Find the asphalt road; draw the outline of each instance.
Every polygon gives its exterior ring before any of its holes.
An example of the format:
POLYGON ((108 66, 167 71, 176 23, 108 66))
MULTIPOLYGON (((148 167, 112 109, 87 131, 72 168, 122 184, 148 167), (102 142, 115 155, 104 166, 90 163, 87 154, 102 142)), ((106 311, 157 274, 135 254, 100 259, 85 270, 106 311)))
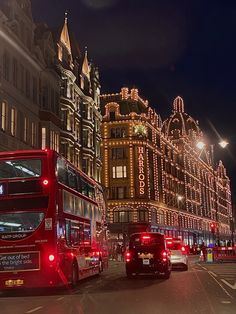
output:
POLYGON ((90 278, 80 282, 78 288, 72 291, 66 290, 53 291, 51 290, 36 290, 12 292, 0 295, 0 314, 23 314, 27 313, 44 314, 138 314, 190 314, 194 313, 205 314, 219 313, 222 314, 236 314, 236 263, 218 264, 200 264, 196 263, 196 257, 190 257, 190 266, 188 271, 172 271, 170 279, 166 280, 149 276, 141 276, 130 279, 126 279, 123 262, 110 262, 110 267, 99 277, 90 278))

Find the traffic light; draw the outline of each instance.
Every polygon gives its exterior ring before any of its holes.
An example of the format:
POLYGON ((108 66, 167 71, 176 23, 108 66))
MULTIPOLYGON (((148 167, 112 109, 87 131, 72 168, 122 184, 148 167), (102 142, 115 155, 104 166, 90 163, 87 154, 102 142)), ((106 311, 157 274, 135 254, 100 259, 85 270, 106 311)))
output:
POLYGON ((215 233, 216 229, 216 224, 212 222, 211 224, 210 222, 210 227, 211 233, 215 233))

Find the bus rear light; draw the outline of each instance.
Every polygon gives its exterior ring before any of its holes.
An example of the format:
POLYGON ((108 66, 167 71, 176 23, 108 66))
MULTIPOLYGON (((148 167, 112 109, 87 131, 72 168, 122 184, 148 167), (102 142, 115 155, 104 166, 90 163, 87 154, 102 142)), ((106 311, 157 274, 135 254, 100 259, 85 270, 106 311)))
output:
POLYGON ((46 179, 44 179, 42 183, 45 187, 46 186, 49 184, 49 181, 46 179))
POLYGON ((49 261, 52 262, 55 260, 55 256, 52 254, 51 253, 48 257, 49 261))
POLYGON ((125 255, 125 260, 126 262, 130 262, 131 258, 131 253, 130 252, 126 252, 125 255))

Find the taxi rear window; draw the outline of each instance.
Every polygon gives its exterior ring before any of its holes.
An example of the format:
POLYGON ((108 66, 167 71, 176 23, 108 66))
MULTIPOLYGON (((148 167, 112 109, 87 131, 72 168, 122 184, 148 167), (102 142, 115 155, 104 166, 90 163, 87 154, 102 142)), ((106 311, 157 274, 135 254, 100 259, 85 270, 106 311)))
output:
POLYGON ((139 235, 132 237, 130 241, 130 248, 140 247, 153 246, 164 248, 164 238, 161 236, 142 236, 139 235))
POLYGON ((180 243, 173 243, 167 247, 170 249, 173 250, 181 250, 181 246, 182 247, 180 243))

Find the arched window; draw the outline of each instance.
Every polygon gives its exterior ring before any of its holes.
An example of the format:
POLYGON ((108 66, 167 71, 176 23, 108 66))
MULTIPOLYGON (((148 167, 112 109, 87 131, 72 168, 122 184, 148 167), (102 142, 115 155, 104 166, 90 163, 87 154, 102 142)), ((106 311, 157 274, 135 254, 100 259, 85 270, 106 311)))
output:
POLYGON ((149 221, 148 216, 148 209, 146 208, 138 208, 138 221, 141 222, 147 222, 149 221))
POLYGON ((113 214, 114 214, 113 218, 113 222, 116 223, 125 223, 132 222, 134 221, 133 216, 134 216, 133 211, 132 209, 128 208, 118 208, 120 209, 115 209, 113 214))
POLYGON ((158 218, 158 222, 160 225, 164 225, 165 224, 165 220, 164 213, 163 211, 159 211, 157 214, 158 218))
POLYGON ((155 208, 152 208, 151 213, 151 222, 154 224, 158 223, 157 222, 157 212, 155 208))
POLYGON ((115 121, 116 120, 115 111, 110 111, 110 121, 115 121))

